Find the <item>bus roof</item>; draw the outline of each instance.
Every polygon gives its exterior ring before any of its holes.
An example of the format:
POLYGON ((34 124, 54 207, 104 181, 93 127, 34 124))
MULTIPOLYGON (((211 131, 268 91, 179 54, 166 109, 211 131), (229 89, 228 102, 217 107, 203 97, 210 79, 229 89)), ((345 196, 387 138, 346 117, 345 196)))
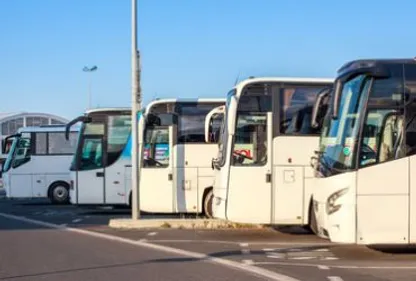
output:
MULTIPOLYGON (((37 132, 65 132, 65 125, 44 125, 40 126, 33 126, 23 127, 18 129, 18 133, 37 132)), ((75 132, 79 131, 79 126, 73 126, 75 127, 71 127, 71 131, 74 132, 75 132)))
POLYGON ((155 100, 149 103, 145 108, 146 112, 149 112, 150 108, 154 106, 154 105, 168 103, 193 103, 197 102, 202 103, 212 103, 214 102, 223 103, 227 102, 225 98, 168 98, 166 99, 161 99, 155 100))
POLYGON ((256 77, 252 78, 248 78, 240 82, 236 85, 232 89, 240 90, 244 88, 246 86, 250 84, 259 83, 263 83, 267 82, 271 83, 275 82, 276 83, 308 83, 315 84, 334 83, 335 79, 336 78, 329 78, 297 77, 256 77))
POLYGON ((345 73, 352 70, 367 67, 374 67, 378 65, 384 65, 405 64, 416 64, 416 59, 414 58, 398 58, 394 59, 360 59, 349 61, 343 64, 337 71, 338 75, 342 75, 342 73, 345 73))
POLYGON ((131 111, 131 107, 107 107, 105 108, 94 108, 86 110, 85 113, 86 114, 94 113, 99 112, 104 112, 113 111, 111 112, 118 111, 131 111))

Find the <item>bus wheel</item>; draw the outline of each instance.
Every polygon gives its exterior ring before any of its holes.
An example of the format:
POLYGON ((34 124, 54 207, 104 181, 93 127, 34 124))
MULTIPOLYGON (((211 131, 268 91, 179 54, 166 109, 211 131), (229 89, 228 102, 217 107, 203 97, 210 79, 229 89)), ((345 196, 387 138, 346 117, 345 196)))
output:
POLYGON ((49 189, 49 197, 53 204, 68 204, 69 202, 69 186, 67 183, 63 182, 56 182, 51 185, 49 189))
POLYGON ((209 189, 206 193, 204 197, 203 204, 203 211, 204 215, 208 218, 213 218, 212 204, 214 195, 213 194, 213 189, 209 189))
POLYGON ((311 202, 310 206, 309 215, 309 223, 308 227, 311 233, 317 234, 317 224, 315 214, 313 211, 313 205, 311 202))

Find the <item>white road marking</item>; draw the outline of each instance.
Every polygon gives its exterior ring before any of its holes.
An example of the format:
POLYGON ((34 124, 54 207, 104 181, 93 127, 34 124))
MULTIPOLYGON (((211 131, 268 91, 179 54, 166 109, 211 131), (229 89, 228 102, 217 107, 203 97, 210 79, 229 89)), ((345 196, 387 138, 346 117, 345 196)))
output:
POLYGON ((283 254, 278 253, 274 253, 266 256, 269 258, 274 258, 276 259, 285 258, 285 255, 283 254))
POLYGON ((243 247, 247 247, 250 245, 247 243, 240 243, 240 246, 243 247))
POLYGON ((317 252, 327 252, 330 250, 328 249, 317 249, 313 251, 317 252))
POLYGON ((316 266, 318 267, 318 269, 324 270, 328 270, 331 268, 327 267, 329 266, 321 265, 316 266))
POLYGON ((279 248, 264 248, 263 251, 265 252, 269 252, 273 251, 280 250, 279 248))
POLYGON ((308 256, 310 257, 290 257, 287 259, 296 260, 304 260, 313 259, 316 257, 312 257, 308 256))
POLYGON ((93 237, 100 238, 123 243, 142 247, 150 249, 184 256, 211 262, 217 264, 231 268, 267 278, 270 280, 283 281, 301 281, 301 280, 285 275, 248 264, 244 264, 230 260, 209 256, 205 254, 155 244, 140 241, 136 241, 116 236, 82 229, 67 227, 41 221, 3 213, 0 213, 0 216, 10 219, 14 219, 20 221, 50 228, 86 235, 93 237))
POLYGON ((340 277, 336 276, 329 276, 327 277, 329 281, 342 281, 344 280, 340 277))
POLYGON ((243 249, 241 250, 242 254, 250 254, 250 249, 243 249))
POLYGON ((83 220, 79 218, 77 219, 72 220, 73 223, 77 223, 82 221, 83 220))
POLYGON ((243 263, 249 265, 253 265, 254 264, 253 260, 242 260, 243 263))
MULTIPOLYGON (((365 266, 345 265, 330 265, 331 268, 346 269, 378 269, 383 270, 381 269, 396 270, 416 270, 416 266, 365 266)), ((310 267, 317 267, 322 265, 317 264, 307 263, 285 262, 281 261, 283 262, 255 262, 254 265, 272 265, 289 266, 310 267)))
POLYGON ((154 236, 158 233, 156 232, 151 232, 146 235, 150 236, 154 236))
POLYGON ((327 260, 337 260, 340 258, 334 257, 325 257, 322 259, 327 260))

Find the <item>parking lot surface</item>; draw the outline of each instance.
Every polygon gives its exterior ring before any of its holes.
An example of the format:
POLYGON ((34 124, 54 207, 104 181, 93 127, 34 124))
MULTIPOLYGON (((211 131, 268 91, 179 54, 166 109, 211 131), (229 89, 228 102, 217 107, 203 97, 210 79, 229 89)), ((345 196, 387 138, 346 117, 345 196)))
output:
MULTIPOLYGON (((113 229, 108 227, 109 220, 113 218, 128 218, 131 210, 120 208, 88 208, 69 205, 62 206, 50 204, 47 200, 12 200, 0 199, 0 213, 51 224, 61 227, 73 229, 78 229, 120 238, 130 241, 136 241, 145 245, 154 245, 169 249, 176 249, 190 253, 197 253, 202 255, 195 259, 176 257, 175 262, 190 263, 211 257, 234 262, 249 267, 259 268, 301 280, 416 280, 416 249, 408 247, 404 248, 374 249, 362 246, 350 245, 338 245, 317 237, 298 227, 255 229, 220 229, 216 230, 208 229, 174 229, 166 228, 139 230, 131 230, 113 229)), ((2 231, 10 230, 10 223, 3 223, 0 227, 2 231)), ((161 217, 157 214, 143 214, 144 217, 161 217)), ((65 229, 54 229, 55 232, 65 232, 65 229)), ((172 215, 168 217, 179 217, 172 215)))

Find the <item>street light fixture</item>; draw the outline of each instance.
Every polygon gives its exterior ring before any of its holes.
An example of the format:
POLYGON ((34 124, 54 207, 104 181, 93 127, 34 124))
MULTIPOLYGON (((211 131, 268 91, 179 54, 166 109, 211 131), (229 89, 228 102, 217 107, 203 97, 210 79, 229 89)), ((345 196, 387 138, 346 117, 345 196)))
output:
MULTIPOLYGON (((92 82, 91 75, 89 75, 88 84, 88 108, 91 108, 92 98, 92 89, 91 91, 92 86, 92 82)), ((95 66, 90 67, 84 66, 84 68, 82 70, 85 72, 91 73, 97 71, 98 69, 98 67, 94 65, 95 66)))

